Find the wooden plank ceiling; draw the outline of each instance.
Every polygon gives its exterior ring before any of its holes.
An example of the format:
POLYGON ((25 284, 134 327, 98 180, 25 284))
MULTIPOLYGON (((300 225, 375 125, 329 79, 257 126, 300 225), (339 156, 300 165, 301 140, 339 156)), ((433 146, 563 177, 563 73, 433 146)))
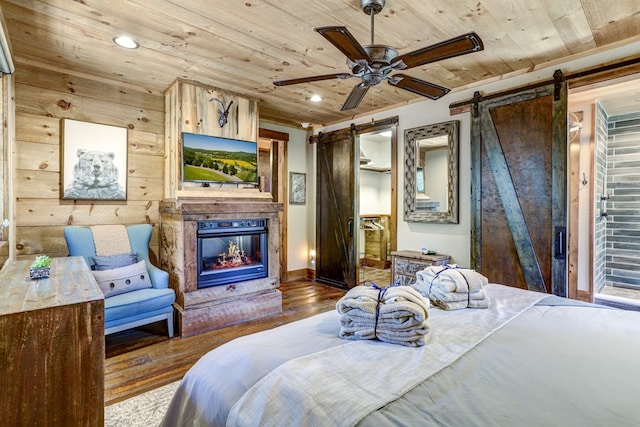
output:
MULTIPOLYGON (((258 100, 261 119, 299 126, 304 121, 320 126, 383 108, 424 98, 382 82, 371 89, 358 109, 340 113, 340 106, 359 79, 331 80, 275 88, 272 81, 350 71, 343 55, 314 30, 316 26, 345 25, 362 45, 370 44, 370 18, 361 11, 359 0, 54 0, 0 0, 18 73, 22 64, 35 65, 68 73, 121 82, 160 94, 179 76, 258 100), (123 33, 133 36, 142 46, 130 51, 113 45, 112 38, 123 33), (307 98, 316 93, 325 98, 321 103, 310 103, 307 98)), ((477 82, 623 41, 637 40, 640 32, 640 2, 636 0, 605 1, 601 0, 387 0, 386 8, 375 18, 375 43, 389 45, 402 54, 472 31, 476 32, 484 42, 486 50, 407 70, 407 74, 453 89, 471 85, 477 82)))

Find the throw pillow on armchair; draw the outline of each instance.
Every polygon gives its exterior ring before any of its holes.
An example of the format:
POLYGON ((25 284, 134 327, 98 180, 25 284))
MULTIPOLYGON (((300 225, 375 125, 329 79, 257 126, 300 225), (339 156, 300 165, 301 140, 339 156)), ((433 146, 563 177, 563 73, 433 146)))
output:
POLYGON ((147 288, 152 288, 145 261, 142 260, 134 264, 127 266, 113 269, 94 271, 92 272, 101 290, 106 298, 124 293, 147 288))

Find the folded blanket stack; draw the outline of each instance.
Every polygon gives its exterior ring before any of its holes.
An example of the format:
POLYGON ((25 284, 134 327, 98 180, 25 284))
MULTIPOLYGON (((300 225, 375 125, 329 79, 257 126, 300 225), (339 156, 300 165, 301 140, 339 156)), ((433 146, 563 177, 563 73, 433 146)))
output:
POLYGON ((392 286, 385 288, 361 285, 350 289, 337 303, 336 308, 340 315, 340 337, 348 339, 377 339, 389 343, 410 346, 422 346, 426 343, 429 331, 428 314, 429 301, 409 286, 392 286))
POLYGON ((488 278, 473 270, 460 268, 455 265, 447 265, 445 266, 431 266, 416 273, 416 283, 411 286, 422 295, 430 299, 433 304, 445 310, 453 310, 465 308, 488 308, 489 300, 483 288, 488 282, 488 278))

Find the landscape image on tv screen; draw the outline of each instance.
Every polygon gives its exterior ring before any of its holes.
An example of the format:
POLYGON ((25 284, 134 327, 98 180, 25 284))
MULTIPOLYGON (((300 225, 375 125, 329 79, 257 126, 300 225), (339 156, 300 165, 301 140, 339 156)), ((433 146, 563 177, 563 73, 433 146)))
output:
POLYGON ((218 182, 257 183, 258 179, 257 167, 258 161, 257 143, 253 142, 198 134, 182 133, 182 142, 183 181, 208 182, 218 182))

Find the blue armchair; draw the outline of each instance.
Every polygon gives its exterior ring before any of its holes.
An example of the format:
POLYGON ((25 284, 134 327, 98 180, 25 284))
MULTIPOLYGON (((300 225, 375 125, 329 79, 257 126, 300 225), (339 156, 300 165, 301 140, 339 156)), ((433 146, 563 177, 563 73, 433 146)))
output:
MULTIPOLYGON (((126 226, 129 241, 132 251, 138 253, 138 261, 145 260, 152 287, 105 297, 105 335, 166 319, 169 337, 173 337, 173 304, 175 300, 175 291, 169 287, 169 277, 168 273, 152 265, 149 259, 149 243, 153 228, 148 224, 126 226)), ((93 267, 96 250, 92 233, 90 227, 75 226, 65 226, 64 233, 70 256, 83 256, 89 266, 93 267)))

